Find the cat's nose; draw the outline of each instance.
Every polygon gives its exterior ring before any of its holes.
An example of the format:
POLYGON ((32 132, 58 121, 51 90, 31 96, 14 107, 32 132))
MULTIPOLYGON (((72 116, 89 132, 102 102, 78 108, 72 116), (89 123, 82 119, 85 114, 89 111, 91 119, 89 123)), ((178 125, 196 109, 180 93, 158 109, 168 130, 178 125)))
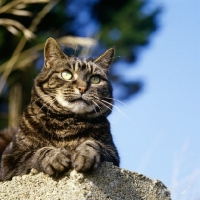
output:
POLYGON ((86 87, 80 86, 78 88, 80 93, 82 94, 85 93, 86 89, 86 87))

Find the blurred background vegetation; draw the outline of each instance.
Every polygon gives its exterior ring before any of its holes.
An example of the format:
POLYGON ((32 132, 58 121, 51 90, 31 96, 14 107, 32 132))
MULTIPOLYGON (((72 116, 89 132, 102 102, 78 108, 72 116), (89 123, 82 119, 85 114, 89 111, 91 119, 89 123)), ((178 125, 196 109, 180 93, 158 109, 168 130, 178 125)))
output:
MULTIPOLYGON (((89 55, 94 57, 99 55, 108 48, 112 47, 116 47, 116 58, 114 62, 128 63, 134 63, 138 56, 140 49, 148 44, 151 38, 152 33, 156 31, 158 27, 157 22, 157 17, 162 9, 158 8, 149 9, 149 0, 80 0, 11 0, 0 0, 0 98, 0 129, 9 126, 17 126, 22 111, 30 101, 30 93, 34 78, 43 66, 43 49, 46 39, 51 36, 57 40, 67 54, 85 57, 89 55)), ((142 88, 142 82, 137 80, 127 80, 120 71, 125 71, 126 67, 121 64, 121 68, 118 72, 115 68, 115 64, 110 71, 110 77, 116 90, 120 90, 115 98, 120 99, 127 99, 139 92, 142 88)), ((131 64, 130 67, 135 66, 131 64)))

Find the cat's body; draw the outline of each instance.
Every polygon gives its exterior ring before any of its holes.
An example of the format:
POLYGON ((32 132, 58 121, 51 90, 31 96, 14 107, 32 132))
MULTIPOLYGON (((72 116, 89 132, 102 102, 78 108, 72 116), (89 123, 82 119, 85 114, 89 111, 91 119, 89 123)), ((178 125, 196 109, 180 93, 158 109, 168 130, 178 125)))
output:
POLYGON ((102 161, 109 161, 119 166, 119 157, 110 132, 110 125, 106 117, 111 113, 112 105, 112 88, 107 78, 106 74, 114 54, 114 49, 110 49, 97 59, 80 60, 74 57, 68 57, 63 53, 54 39, 50 38, 46 41, 45 50, 45 63, 41 73, 36 77, 32 93, 32 97, 30 103, 24 112, 17 132, 12 141, 3 153, 1 160, 0 173, 0 180, 7 180, 16 175, 26 174, 33 168, 53 176, 60 176, 71 167, 82 172, 91 170, 99 166, 102 161))

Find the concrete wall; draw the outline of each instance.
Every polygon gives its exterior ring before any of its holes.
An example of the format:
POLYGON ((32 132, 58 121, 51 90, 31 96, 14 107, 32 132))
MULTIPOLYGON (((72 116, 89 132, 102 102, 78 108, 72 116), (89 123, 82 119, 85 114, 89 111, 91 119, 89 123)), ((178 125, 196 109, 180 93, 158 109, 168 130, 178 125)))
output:
POLYGON ((170 200, 170 194, 169 190, 165 187, 163 183, 157 180, 152 180, 147 177, 143 175, 113 166, 112 163, 105 162, 96 170, 90 174, 84 174, 78 173, 74 170, 69 172, 62 178, 58 180, 54 180, 46 174, 40 173, 33 169, 30 174, 19 177, 13 177, 12 181, 0 182, 0 199, 3 200, 11 200, 9 199, 18 200, 28 199, 30 200, 34 199, 39 200, 86 200, 156 200, 170 200))

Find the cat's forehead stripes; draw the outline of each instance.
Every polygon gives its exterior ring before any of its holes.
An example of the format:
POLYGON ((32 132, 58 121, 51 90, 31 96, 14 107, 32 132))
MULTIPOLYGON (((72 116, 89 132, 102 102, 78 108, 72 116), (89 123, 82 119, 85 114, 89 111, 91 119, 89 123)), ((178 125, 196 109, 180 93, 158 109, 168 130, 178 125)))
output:
POLYGON ((68 68, 66 69, 72 70, 73 73, 77 73, 82 72, 86 74, 84 75, 88 74, 92 75, 93 74, 98 74, 102 75, 106 80, 107 78, 107 76, 105 71, 100 66, 95 63, 94 63, 92 59, 80 59, 76 57, 69 57, 67 61, 68 62, 63 63, 61 66, 60 70, 63 71, 61 70, 68 68), (66 67, 61 67, 64 65, 66 67))
POLYGON ((92 73, 91 74, 95 72, 96 71, 95 68, 96 68, 93 63, 89 61, 88 63, 86 60, 81 60, 77 58, 73 60, 74 61, 70 63, 70 66, 72 70, 77 72, 78 71, 88 71, 88 73, 92 73))

